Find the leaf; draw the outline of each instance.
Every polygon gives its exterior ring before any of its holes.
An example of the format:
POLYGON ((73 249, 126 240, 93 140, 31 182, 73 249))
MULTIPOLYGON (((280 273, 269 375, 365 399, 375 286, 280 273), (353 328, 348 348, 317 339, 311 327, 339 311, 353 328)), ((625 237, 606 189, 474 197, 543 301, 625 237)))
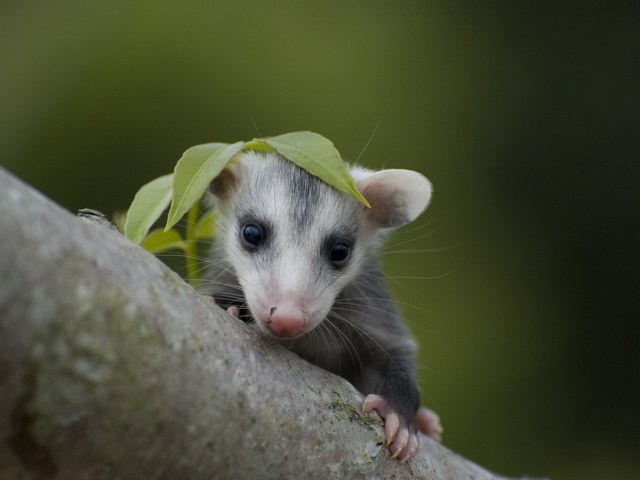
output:
POLYGON ((115 210, 112 216, 112 220, 113 222, 116 226, 119 232, 124 233, 125 223, 127 215, 127 212, 122 210, 115 210))
POLYGON ((196 240, 211 239, 215 236, 215 211, 211 209, 201 216, 196 225, 194 229, 194 236, 196 240))
POLYGON ((273 147, 265 143, 265 139, 254 139, 244 144, 243 150, 265 151, 266 152, 274 152, 275 150, 273 147))
POLYGON ((275 149, 278 153, 320 179, 339 190, 347 193, 368 207, 370 207, 368 202, 357 189, 353 179, 339 153, 331 141, 319 134, 307 131, 299 131, 262 139, 257 139, 257 141, 266 143, 275 149))
POLYGON ((151 253, 156 254, 165 252, 169 250, 178 249, 186 252, 186 244, 179 233, 175 230, 170 230, 166 232, 162 229, 156 229, 149 233, 142 243, 141 246, 151 253))
POLYGON ((173 194, 165 231, 167 231, 177 223, 191 207, 194 203, 200 199, 211 182, 224 168, 227 164, 244 146, 244 142, 237 142, 231 145, 223 143, 213 143, 194 146, 186 150, 176 165, 174 171, 173 194))
POLYGON ((128 211, 126 217, 124 229, 125 236, 132 241, 138 244, 142 242, 151 227, 157 220, 170 203, 172 189, 171 191, 174 174, 167 174, 149 182, 141 187, 136 194, 128 211))

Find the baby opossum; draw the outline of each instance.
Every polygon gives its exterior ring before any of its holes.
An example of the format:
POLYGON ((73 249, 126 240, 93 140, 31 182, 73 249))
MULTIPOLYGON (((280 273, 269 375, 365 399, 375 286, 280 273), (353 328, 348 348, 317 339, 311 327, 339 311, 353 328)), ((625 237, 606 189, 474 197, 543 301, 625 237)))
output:
POLYGON ((210 292, 217 303, 310 362, 345 378, 366 395, 363 411, 376 410, 385 422, 385 441, 393 457, 406 461, 418 451, 417 429, 438 440, 442 430, 437 415, 424 408, 419 408, 419 394, 414 377, 414 342, 387 290, 378 265, 377 254, 383 231, 413 221, 429 204, 432 186, 420 173, 406 170, 371 171, 356 167, 350 169, 359 190, 372 206, 367 208, 349 195, 339 191, 274 153, 248 151, 232 161, 211 186, 218 212, 217 235, 211 259, 210 292))

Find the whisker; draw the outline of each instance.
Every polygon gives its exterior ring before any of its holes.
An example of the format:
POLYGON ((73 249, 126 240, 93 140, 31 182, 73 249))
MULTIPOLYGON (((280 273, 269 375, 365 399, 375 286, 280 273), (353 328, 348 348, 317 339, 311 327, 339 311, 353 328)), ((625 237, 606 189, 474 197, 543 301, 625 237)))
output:
POLYGON ((364 153, 372 141, 377 131, 380 124, 379 125, 379 121, 374 128, 374 129, 365 145, 360 152, 354 162, 356 165, 364 153))

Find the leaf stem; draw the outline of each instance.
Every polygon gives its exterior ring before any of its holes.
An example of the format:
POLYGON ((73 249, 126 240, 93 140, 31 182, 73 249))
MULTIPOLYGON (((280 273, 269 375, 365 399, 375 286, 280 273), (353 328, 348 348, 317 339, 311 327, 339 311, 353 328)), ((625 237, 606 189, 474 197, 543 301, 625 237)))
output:
POLYGON ((188 282, 192 287, 196 287, 199 282, 198 265, 196 251, 197 244, 195 232, 199 212, 200 202, 198 199, 193 205, 188 212, 185 236, 185 254, 188 282))

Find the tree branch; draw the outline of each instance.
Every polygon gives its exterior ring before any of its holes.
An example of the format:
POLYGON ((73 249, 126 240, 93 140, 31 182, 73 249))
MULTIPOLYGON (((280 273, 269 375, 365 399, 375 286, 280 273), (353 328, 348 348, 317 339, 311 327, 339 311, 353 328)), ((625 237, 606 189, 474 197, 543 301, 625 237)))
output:
POLYGON ((375 414, 360 413, 362 397, 348 382, 311 365, 259 335, 212 304, 151 255, 102 223, 74 217, 0 169, 0 438, 0 479, 52 478, 61 479, 98 478, 191 479, 230 478, 360 478, 491 479, 498 478, 422 436, 419 456, 402 465, 390 459, 384 446, 381 423, 375 414))

